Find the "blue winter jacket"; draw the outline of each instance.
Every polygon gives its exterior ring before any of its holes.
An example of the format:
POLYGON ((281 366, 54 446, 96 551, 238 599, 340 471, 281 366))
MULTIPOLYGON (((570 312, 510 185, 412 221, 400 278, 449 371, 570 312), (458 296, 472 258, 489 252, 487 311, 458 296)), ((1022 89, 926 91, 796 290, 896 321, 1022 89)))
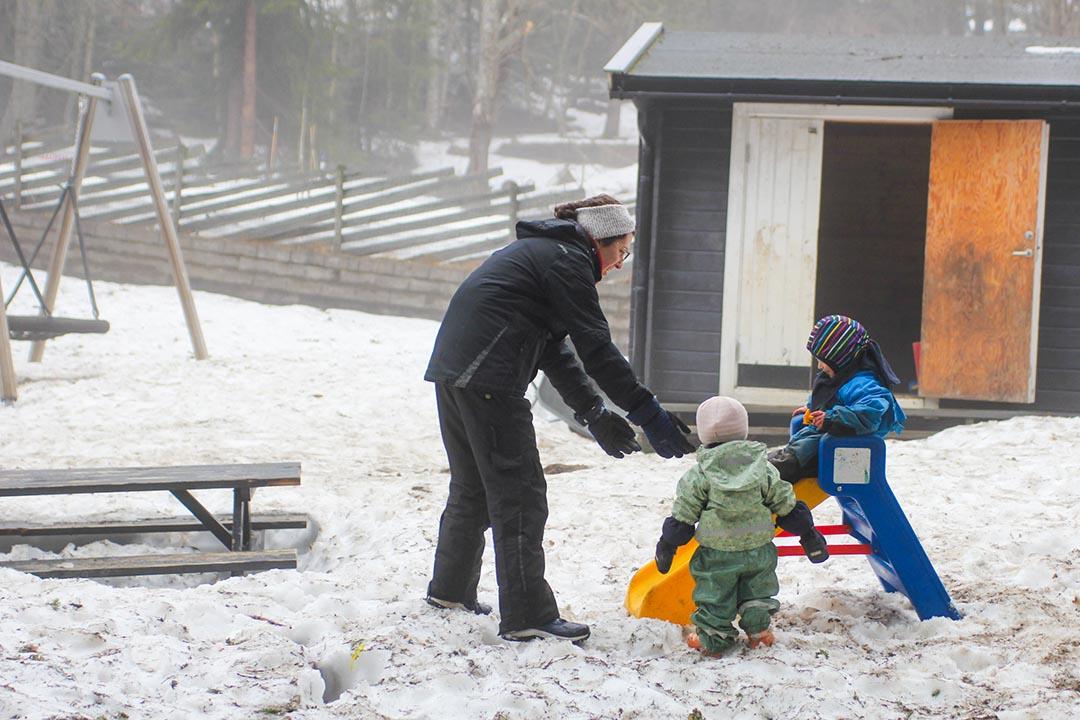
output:
MULTIPOLYGON (((881 383, 873 371, 865 370, 857 373, 840 387, 826 411, 826 419, 844 424, 852 429, 856 435, 872 434, 883 438, 891 432, 901 433, 907 418, 891 391, 881 383)), ((795 415, 791 423, 791 445, 804 445, 799 440, 822 435, 814 425, 803 426, 802 415, 795 415)))

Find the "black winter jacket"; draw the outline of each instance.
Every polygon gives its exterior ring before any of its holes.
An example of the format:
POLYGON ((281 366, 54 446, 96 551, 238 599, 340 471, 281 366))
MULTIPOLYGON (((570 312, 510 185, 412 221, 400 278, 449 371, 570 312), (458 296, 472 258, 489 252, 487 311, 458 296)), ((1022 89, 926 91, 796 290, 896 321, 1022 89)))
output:
POLYGON ((428 381, 492 392, 522 395, 538 371, 542 369, 573 411, 583 413, 599 399, 585 375, 591 376, 614 403, 629 411, 651 398, 651 392, 638 382, 630 366, 611 339, 610 330, 599 303, 596 285, 601 276, 599 260, 585 231, 574 221, 548 219, 517 223, 517 241, 496 252, 467 277, 451 299, 440 328, 425 376, 428 381), (584 366, 584 372, 566 341, 568 335, 584 366))

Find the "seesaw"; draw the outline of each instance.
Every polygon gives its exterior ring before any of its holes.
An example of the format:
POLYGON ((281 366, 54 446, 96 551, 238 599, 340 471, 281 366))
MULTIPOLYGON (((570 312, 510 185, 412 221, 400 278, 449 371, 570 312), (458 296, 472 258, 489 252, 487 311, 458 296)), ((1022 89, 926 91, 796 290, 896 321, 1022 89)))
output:
MULTIPOLYGON (((812 509, 829 497, 835 497, 843 512, 841 525, 818 527, 826 534, 848 534, 857 541, 853 544, 829 544, 830 555, 864 554, 886 592, 900 592, 910 600, 921 620, 936 617, 961 618, 885 478, 885 444, 875 436, 837 438, 825 435, 819 447, 819 478, 804 478, 794 485, 795 495, 812 509)), ((688 624, 695 607, 692 597, 694 582, 689 570, 689 562, 698 545, 695 540, 679 548, 668 574, 660 574, 653 560, 640 568, 629 582, 625 603, 632 616, 660 619, 683 625, 688 624)), ((799 546, 781 546, 778 550, 781 556, 803 554, 799 546)))

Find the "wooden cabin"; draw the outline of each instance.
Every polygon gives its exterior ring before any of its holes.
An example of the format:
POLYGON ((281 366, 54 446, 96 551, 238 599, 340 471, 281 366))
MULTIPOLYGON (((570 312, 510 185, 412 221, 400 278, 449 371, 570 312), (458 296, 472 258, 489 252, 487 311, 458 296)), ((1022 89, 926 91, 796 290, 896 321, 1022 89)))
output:
POLYGON ((806 398, 813 360, 804 346, 815 319, 835 312, 857 318, 879 342, 903 381, 896 395, 914 415, 982 417, 1080 411, 1080 48, 1019 37, 831 38, 665 31, 660 23, 645 23, 607 64, 611 96, 635 102, 640 134, 636 240, 632 284, 630 356, 636 372, 667 406, 687 412, 713 393, 732 395, 759 412, 799 406, 806 398))

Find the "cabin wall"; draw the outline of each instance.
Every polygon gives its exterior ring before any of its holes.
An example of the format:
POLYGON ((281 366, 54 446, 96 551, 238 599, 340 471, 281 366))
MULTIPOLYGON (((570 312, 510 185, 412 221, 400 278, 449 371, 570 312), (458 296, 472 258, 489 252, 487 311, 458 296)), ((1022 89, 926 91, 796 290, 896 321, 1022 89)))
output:
MULTIPOLYGON (((632 303, 646 305, 646 312, 631 312, 645 322, 644 342, 633 343, 632 358, 636 368, 643 368, 645 381, 663 402, 694 404, 715 393, 719 384, 720 339, 732 105, 726 100, 657 100, 649 111, 660 115, 655 141, 655 186, 650 198, 638 198, 646 205, 652 229, 647 289, 634 295, 632 303)), ((1045 117, 1050 123, 1050 155, 1048 166, 1036 398, 1035 405, 942 401, 942 407, 1062 411, 1080 411, 1080 110, 1028 112, 956 109, 956 119, 1024 118, 1045 117)))
POLYGON ((719 361, 732 109, 731 103, 663 104, 652 111, 659 113, 652 223, 646 340, 643 347, 634 346, 635 359, 645 371, 645 382, 664 403, 697 403, 716 393, 719 383, 719 361))

